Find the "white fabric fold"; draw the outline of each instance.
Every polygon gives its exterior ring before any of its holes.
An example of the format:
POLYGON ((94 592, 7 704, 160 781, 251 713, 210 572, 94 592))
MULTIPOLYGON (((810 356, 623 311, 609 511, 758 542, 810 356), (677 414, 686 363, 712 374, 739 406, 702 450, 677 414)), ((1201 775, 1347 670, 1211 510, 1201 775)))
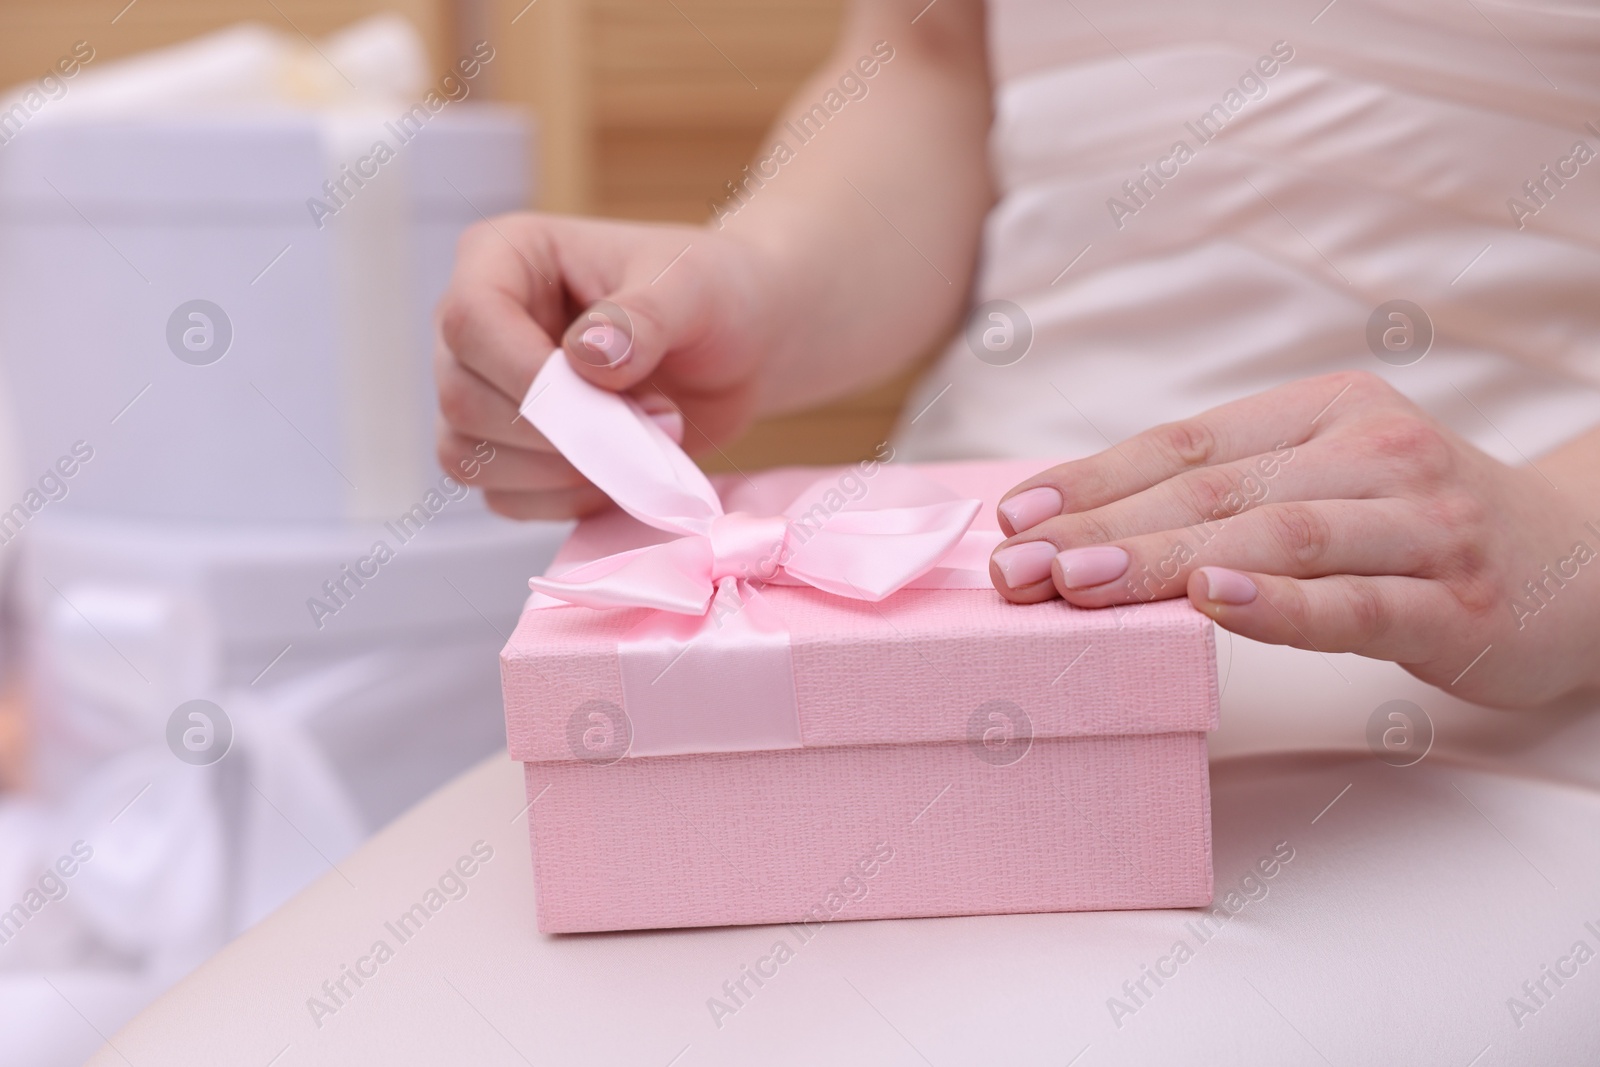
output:
POLYGON ((1557 186, 1542 174, 1581 141, 1600 154, 1600 20, 1580 8, 1499 6, 1490 16, 1466 18, 1450 3, 1343 0, 1311 26, 1300 12, 1263 2, 1133 0, 1068 19, 1044 0, 991 0, 990 41, 998 83, 991 153, 1001 196, 988 218, 975 303, 1002 298, 1019 306, 1032 325, 1032 348, 1011 367, 986 365, 958 338, 921 383, 904 410, 916 413, 948 387, 948 396, 896 435, 909 459, 1088 454, 1150 427, 1295 379, 1351 368, 1377 372, 1474 444, 1517 464, 1595 424, 1600 400, 1600 158, 1557 186), (1409 367, 1384 364, 1367 348, 1365 325, 1379 304, 1412 300, 1429 315, 1436 333, 1431 352, 1409 367), (1294 50, 1216 136, 1202 143, 1188 126, 1224 97, 1277 41, 1294 50), (1194 155, 1158 184, 1144 175, 1182 139, 1194 155), (1528 181, 1545 181, 1544 207, 1528 196, 1528 181), (1540 210, 1518 218, 1507 204, 1514 198, 1540 210))

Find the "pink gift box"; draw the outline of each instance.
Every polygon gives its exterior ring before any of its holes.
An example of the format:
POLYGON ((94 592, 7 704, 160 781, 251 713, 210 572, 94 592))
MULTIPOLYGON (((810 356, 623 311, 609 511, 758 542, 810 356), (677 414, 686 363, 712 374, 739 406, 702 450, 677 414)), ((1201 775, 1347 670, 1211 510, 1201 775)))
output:
MULTIPOLYGON (((875 604, 792 585, 761 586, 763 610, 782 622, 792 663, 793 737, 764 711, 765 691, 740 686, 740 663, 666 645, 644 685, 697 685, 706 716, 663 725, 635 712, 646 692, 622 669, 620 651, 657 612, 641 608, 529 607, 501 655, 510 755, 525 763, 539 929, 549 933, 953 915, 1199 906, 1213 898, 1206 732, 1216 727, 1218 702, 1212 624, 1183 600, 1088 612, 1057 601, 1027 606, 1010 605, 990 588, 906 588, 875 604)), ((995 506, 1002 492, 1041 466, 1035 461, 928 465, 915 470, 959 495, 984 501, 972 529, 996 531, 995 506)), ((621 550, 668 541, 672 538, 615 509, 581 522, 551 568, 552 574, 621 550)), ((791 469, 715 479, 726 510, 772 516, 820 477, 861 472, 791 469)))

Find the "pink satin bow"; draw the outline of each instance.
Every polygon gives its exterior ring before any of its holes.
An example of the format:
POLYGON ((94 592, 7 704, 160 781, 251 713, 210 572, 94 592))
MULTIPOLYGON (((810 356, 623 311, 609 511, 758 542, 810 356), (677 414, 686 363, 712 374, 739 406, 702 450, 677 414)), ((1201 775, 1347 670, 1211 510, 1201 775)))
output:
MULTIPOLYGON (((807 585, 837 596, 877 602, 917 581, 943 563, 961 543, 982 502, 955 498, 949 492, 923 479, 886 479, 864 495, 880 506, 845 500, 832 479, 820 480, 775 517, 726 512, 705 475, 632 399, 593 386, 578 376, 559 349, 546 361, 519 410, 579 471, 636 519, 656 529, 681 535, 673 540, 597 559, 554 577, 533 578, 529 587, 563 602, 595 608, 640 607, 697 616, 707 613, 719 587, 727 579, 807 585)), ((972 586, 970 579, 935 584, 972 586)))

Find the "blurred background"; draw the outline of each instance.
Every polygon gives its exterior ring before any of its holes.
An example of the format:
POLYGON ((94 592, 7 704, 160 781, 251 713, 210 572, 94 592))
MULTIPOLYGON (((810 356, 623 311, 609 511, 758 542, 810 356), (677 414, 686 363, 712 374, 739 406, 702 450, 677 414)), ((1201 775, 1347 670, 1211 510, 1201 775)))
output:
MULTIPOLYGON (((702 222, 755 151, 775 113, 832 43, 838 0, 320 0, 7 0, 0 16, 0 264, 0 1035, 0 1065, 76 1063, 154 996, 432 790, 504 743, 496 654, 514 624, 530 575, 542 569, 567 528, 500 521, 433 458, 432 309, 449 275, 456 236, 477 219, 522 207, 640 219, 702 222)), ((745 468, 864 459, 888 434, 912 375, 838 405, 757 425, 718 460, 745 468)))
MULTIPOLYGON (((557 212, 685 222, 702 222, 756 149, 775 114, 831 47, 843 6, 841 0, 536 0, 462 0, 389 3, 348 0, 140 0, 110 27, 127 0, 10 0, 0 7, 0 84, 14 85, 35 77, 75 41, 91 33, 97 53, 107 60, 167 45, 246 20, 317 38, 377 12, 400 12, 416 27, 429 52, 431 68, 443 72, 453 55, 478 40, 491 40, 499 56, 475 91, 527 109, 539 118, 538 191, 531 206, 557 212)), ((881 388, 805 415, 776 419, 755 428, 727 454, 739 466, 794 462, 843 462, 866 455, 887 434, 915 372, 881 388)))

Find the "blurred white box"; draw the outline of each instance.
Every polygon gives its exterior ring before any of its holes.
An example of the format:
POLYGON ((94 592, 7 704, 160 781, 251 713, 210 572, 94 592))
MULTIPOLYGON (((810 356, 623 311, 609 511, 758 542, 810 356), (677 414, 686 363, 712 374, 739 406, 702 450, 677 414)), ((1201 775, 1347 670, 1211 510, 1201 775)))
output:
POLYGON ((228 712, 229 694, 246 693, 265 702, 298 680, 376 653, 394 659, 356 698, 342 698, 305 719, 338 771, 367 831, 382 825, 427 792, 503 743, 498 653, 521 614, 530 574, 541 573, 570 528, 567 524, 520 524, 490 516, 445 514, 404 544, 382 526, 289 526, 228 532, 203 526, 121 520, 57 518, 31 534, 17 573, 17 601, 32 662, 33 701, 53 714, 36 719, 32 757, 39 786, 54 796, 74 791, 109 758, 136 745, 166 746, 166 722, 177 705, 197 697, 217 701, 228 712), (381 539, 394 550, 389 561, 363 580, 350 569, 381 539), (307 608, 313 599, 337 609, 319 617, 307 608), (325 592, 329 582, 344 586, 337 601, 325 592), (456 662, 445 667, 439 656, 447 650, 456 662), (404 677, 409 689, 388 685, 404 677))
POLYGON ((430 74, 422 41, 402 18, 378 15, 315 44, 263 26, 241 25, 164 50, 92 66, 0 140, 0 352, 16 470, 0 501, 0 590, 27 668, 34 777, 29 794, 0 798, 0 894, 13 901, 37 869, 78 838, 94 850, 63 898, 6 945, 0 964, 0 1044, 40 1062, 79 1062, 91 1047, 78 1028, 80 1010, 106 1032, 233 936, 333 866, 372 831, 504 742, 497 653, 566 525, 501 520, 435 466, 432 311, 452 272, 456 239, 468 224, 530 203, 532 123, 518 111, 468 100, 473 74, 430 74), (190 745, 188 708, 210 708, 205 750, 190 745))
POLYGON ((132 959, 206 950, 276 906, 380 825, 503 742, 497 652, 566 527, 498 519, 434 461, 433 308, 448 281, 460 232, 481 217, 521 207, 529 198, 529 121, 513 109, 459 102, 412 118, 401 103, 360 101, 318 111, 254 104, 220 113, 68 118, 34 125, 0 148, 0 335, 29 502, 0 501, 0 540, 15 566, 17 619, 30 673, 37 792, 66 822, 148 782, 152 792, 125 818, 228 878, 198 896, 177 863, 84 900, 187 900, 193 931, 140 930, 112 908, 84 925, 132 959), (234 722, 236 740, 204 786, 207 833, 194 831, 194 774, 168 732, 176 708, 209 700, 234 722))
POLYGON ((149 518, 292 521, 390 517, 413 504, 438 476, 433 457, 432 310, 447 281, 459 233, 478 218, 522 207, 529 197, 529 120, 512 109, 466 101, 407 125, 402 105, 347 113, 258 108, 246 112, 38 122, 0 149, 0 346, 16 410, 22 478, 36 479, 81 440, 95 453, 51 511, 149 518), (346 177, 342 199, 323 185, 344 166, 373 173, 359 185, 346 177), (391 146, 392 159, 361 163, 379 139, 391 146), (222 309, 192 318, 194 300, 222 309), (338 206, 331 216, 308 205, 338 206))

